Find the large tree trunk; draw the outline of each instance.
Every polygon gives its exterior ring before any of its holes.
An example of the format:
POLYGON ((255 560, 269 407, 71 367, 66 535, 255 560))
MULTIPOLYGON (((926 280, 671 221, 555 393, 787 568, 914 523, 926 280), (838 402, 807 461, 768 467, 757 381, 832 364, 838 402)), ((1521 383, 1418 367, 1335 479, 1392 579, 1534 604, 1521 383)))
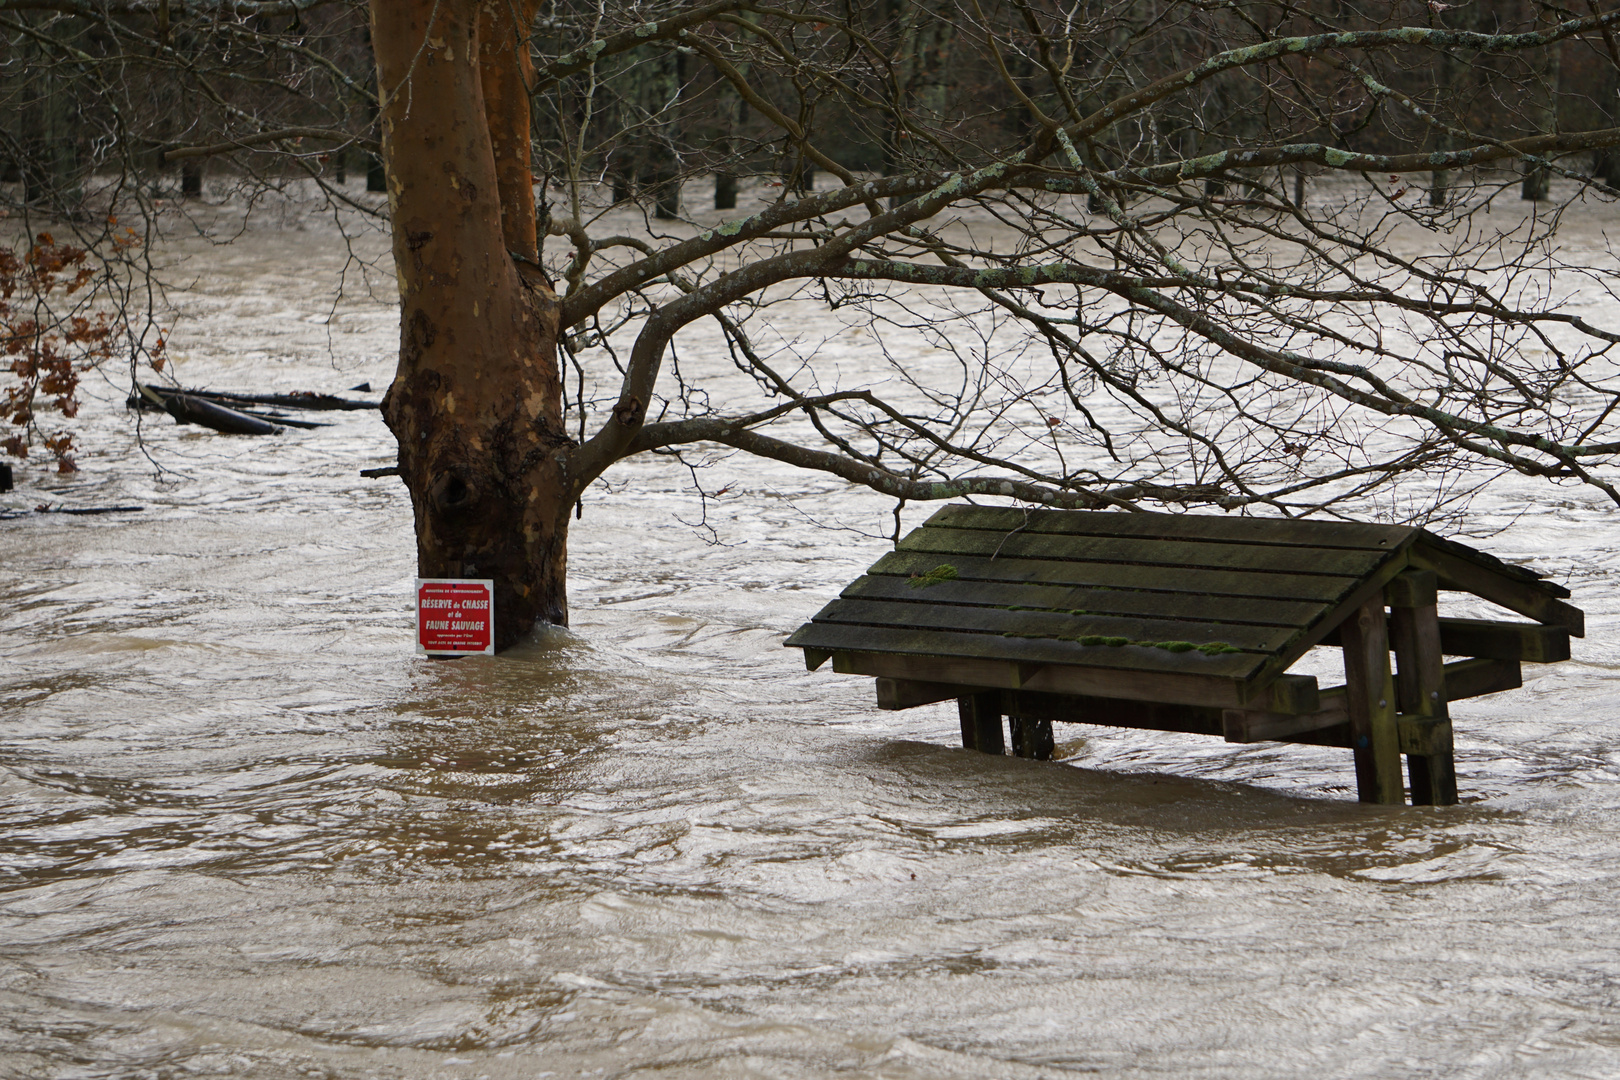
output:
POLYGON ((399 466, 413 502, 420 576, 494 579, 496 649, 514 644, 539 620, 566 623, 565 554, 571 491, 567 478, 557 352, 557 299, 538 268, 526 80, 532 73, 526 29, 536 0, 477 7, 424 0, 371 0, 372 38, 377 59, 396 264, 401 296, 401 340, 398 372, 384 399, 384 417, 399 442, 399 466))

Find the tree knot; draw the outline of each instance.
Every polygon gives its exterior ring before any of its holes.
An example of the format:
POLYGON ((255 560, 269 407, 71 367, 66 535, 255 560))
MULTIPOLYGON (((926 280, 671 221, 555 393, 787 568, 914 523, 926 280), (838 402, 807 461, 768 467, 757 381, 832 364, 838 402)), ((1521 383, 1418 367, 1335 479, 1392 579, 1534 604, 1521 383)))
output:
POLYGON ((639 423, 642 415, 642 404, 637 396, 629 396, 621 401, 613 410, 612 415, 617 422, 625 426, 633 426, 639 423))

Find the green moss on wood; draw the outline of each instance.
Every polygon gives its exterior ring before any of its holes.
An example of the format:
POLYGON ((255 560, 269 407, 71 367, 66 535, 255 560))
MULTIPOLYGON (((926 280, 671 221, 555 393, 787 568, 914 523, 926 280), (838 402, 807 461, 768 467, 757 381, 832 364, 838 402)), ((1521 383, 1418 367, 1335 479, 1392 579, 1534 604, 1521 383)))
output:
POLYGON ((1213 642, 1198 646, 1199 651, 1211 656, 1232 653, 1239 653, 1244 651, 1225 642, 1213 642))
POLYGON ((957 568, 949 564, 941 564, 923 575, 916 575, 909 579, 909 587, 914 588, 926 588, 947 581, 956 579, 960 576, 957 568))

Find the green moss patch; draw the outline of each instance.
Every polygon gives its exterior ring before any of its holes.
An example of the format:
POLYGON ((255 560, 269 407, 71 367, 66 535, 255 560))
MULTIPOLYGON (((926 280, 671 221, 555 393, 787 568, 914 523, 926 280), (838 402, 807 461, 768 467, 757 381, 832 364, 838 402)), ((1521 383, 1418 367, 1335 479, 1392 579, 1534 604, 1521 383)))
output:
POLYGON ((949 564, 941 564, 933 569, 921 575, 915 575, 909 579, 909 587, 914 588, 926 588, 946 581, 958 579, 959 575, 957 568, 949 564))

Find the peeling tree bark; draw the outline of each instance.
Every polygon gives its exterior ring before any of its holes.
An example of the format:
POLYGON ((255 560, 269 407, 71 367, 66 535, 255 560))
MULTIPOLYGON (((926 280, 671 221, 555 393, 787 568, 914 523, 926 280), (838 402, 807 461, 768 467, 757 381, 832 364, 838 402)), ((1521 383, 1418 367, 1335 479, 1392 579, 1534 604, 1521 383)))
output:
POLYGON ((372 38, 377 61, 395 257, 402 304, 399 367, 384 401, 384 417, 399 443, 399 468, 413 503, 421 577, 484 577, 495 581, 495 648, 509 647, 539 621, 566 624, 566 528, 572 497, 565 471, 569 441, 563 433, 556 296, 538 270, 534 203, 529 168, 529 107, 526 86, 532 77, 525 32, 536 0, 476 7, 423 0, 372 0, 372 38))

